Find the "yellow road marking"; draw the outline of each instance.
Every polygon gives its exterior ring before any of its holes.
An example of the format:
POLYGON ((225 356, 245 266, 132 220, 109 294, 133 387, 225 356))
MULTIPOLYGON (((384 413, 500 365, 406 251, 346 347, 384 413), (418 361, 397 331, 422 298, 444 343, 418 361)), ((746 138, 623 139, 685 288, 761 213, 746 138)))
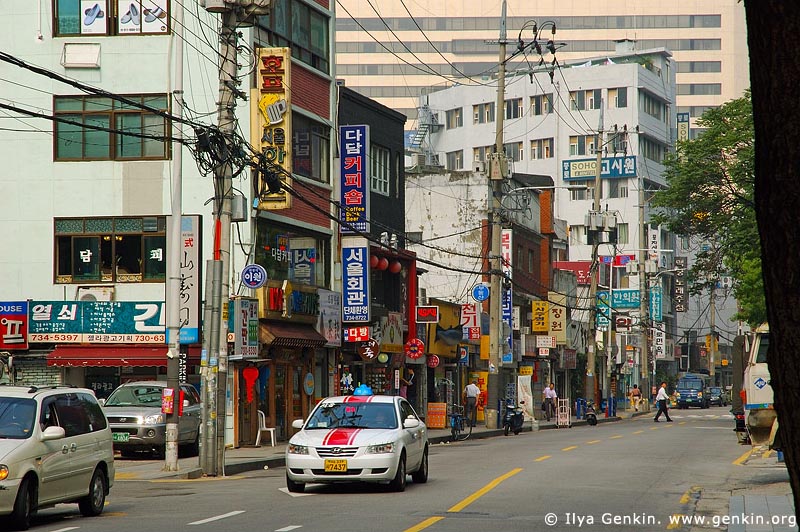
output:
POLYGON ((435 516, 430 518, 429 518, 415 526, 407 529, 403 532, 418 532, 436 523, 445 518, 442 516, 435 516))
POLYGON ((134 473, 130 473, 118 472, 119 471, 115 472, 114 479, 117 480, 135 479, 138 478, 138 474, 134 473))
POLYGON ((771 450, 767 450, 762 454, 762 458, 768 458, 772 455, 773 451, 771 450))
POLYGON ((614 435, 616 436, 612 436, 608 439, 618 439, 624 437, 621 435, 614 435))
POLYGON ((652 427, 648 430, 657 430, 661 427, 652 427))
POLYGON ((585 443, 590 444, 600 443, 602 441, 600 440, 592 440, 585 443))
POLYGON ((570 446, 560 449, 563 451, 570 451, 575 449, 578 447, 573 445, 574 446, 570 446))
POLYGON ((237 480, 244 479, 244 476, 222 476, 218 477, 203 477, 195 479, 154 479, 150 482, 157 483, 167 483, 200 482, 225 481, 226 480, 237 480))
POLYGON ((641 430, 633 432, 633 434, 640 434, 644 432, 643 430, 641 430))
POLYGON ((685 421, 680 421, 679 424, 682 425, 686 423, 685 421))
POLYGON ((693 486, 687 490, 682 496, 680 499, 680 504, 687 504, 690 502, 692 494, 700 491, 701 488, 698 486, 693 486))
POLYGON ((551 458, 551 455, 544 455, 534 460, 536 462, 540 462, 545 460, 551 458))
POLYGON ((737 465, 741 466, 750 456, 753 453, 754 449, 750 449, 734 461, 733 460, 733 465, 737 465))
POLYGON ((505 480, 517 474, 523 470, 522 468, 516 468, 495 479, 485 486, 447 510, 449 512, 458 512, 464 509, 470 504, 496 487, 505 480))

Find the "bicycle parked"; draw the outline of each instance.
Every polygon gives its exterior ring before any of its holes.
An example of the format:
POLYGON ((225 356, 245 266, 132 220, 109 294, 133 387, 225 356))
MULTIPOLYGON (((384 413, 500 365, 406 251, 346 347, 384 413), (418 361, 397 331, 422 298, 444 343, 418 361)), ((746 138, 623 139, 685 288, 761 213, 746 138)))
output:
POLYGON ((451 433, 451 441, 462 441, 467 439, 470 437, 472 430, 472 426, 467 421, 463 411, 464 407, 454 403, 451 407, 451 412, 449 412, 451 433), (465 431, 465 422, 468 429, 469 430, 465 431))

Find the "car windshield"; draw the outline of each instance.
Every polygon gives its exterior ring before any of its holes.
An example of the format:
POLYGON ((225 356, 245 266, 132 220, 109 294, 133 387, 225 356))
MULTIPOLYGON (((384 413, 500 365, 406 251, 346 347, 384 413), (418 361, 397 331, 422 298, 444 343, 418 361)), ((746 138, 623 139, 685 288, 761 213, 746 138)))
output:
POLYGON ((134 385, 130 386, 122 386, 116 389, 106 400, 105 406, 137 406, 160 407, 163 388, 159 386, 145 385, 134 385))
POLYGON ((722 392, 721 388, 710 388, 710 393, 720 395, 722 392))
POLYGON ((0 439, 26 439, 32 434, 34 424, 36 417, 36 403, 33 399, 19 398, 0 397, 0 439))
POLYGON ((314 412, 306 425, 306 429, 356 428, 371 429, 396 429, 398 425, 394 405, 390 403, 357 403, 323 402, 314 412))
POLYGON ((689 380, 683 380, 678 383, 678 388, 682 389, 701 390, 703 389, 703 385, 702 381, 698 380, 691 379, 689 380))

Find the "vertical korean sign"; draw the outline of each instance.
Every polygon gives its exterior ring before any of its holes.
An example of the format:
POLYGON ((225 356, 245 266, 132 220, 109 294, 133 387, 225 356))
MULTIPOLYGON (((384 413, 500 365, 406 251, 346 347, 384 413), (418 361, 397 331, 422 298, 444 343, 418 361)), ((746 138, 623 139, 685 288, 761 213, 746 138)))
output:
MULTIPOLYGON (((258 74, 259 86, 255 89, 251 99, 251 145, 260 147, 262 153, 282 183, 291 184, 292 160, 291 93, 286 87, 291 87, 290 72, 291 61, 289 48, 261 48, 259 52, 258 65, 258 74)), ((257 193, 259 210, 275 210, 291 208, 291 196, 283 189, 277 193, 269 193, 263 176, 259 176, 257 193)))
POLYGON ((23 350, 28 349, 28 301, 21 301, 19 302, 0 302, 0 350, 23 350))
POLYGON ((503 363, 514 361, 510 355, 513 351, 511 330, 513 330, 512 313, 512 296, 513 296, 511 283, 512 277, 512 253, 513 247, 511 229, 503 229, 501 235, 501 250, 502 264, 501 268, 505 277, 501 284, 503 297, 502 302, 502 321, 508 325, 509 336, 500 339, 504 348, 503 357, 503 363))
POLYGON ((663 322, 662 305, 662 286, 653 286, 650 290, 649 302, 650 306, 650 315, 653 321, 658 322, 663 322))
POLYGON ((548 334, 556 338, 556 345, 566 345, 566 295, 554 292, 548 292, 548 298, 550 302, 549 325, 548 334))
POLYGON ((677 141, 685 141, 689 140, 690 134, 690 117, 689 113, 677 113, 677 141))
POLYGON ((531 331, 535 333, 546 333, 549 329, 548 325, 549 303, 548 301, 532 301, 532 316, 531 331))
MULTIPOLYGON (((200 314, 201 308, 200 287, 202 283, 201 274, 201 244, 202 240, 201 229, 201 217, 197 215, 181 216, 181 238, 182 248, 180 254, 179 315, 181 327, 179 337, 179 344, 194 344, 200 342, 200 314)), ((150 259, 154 259, 154 255, 164 253, 161 249, 149 249, 150 259)), ((172 223, 171 215, 168 219, 168 226, 172 223)))
POLYGON ((679 257, 675 257, 675 269, 676 267, 673 299, 672 297, 675 312, 686 312, 686 280, 685 273, 687 266, 687 257, 683 256, 679 257))
POLYGON ((369 251, 367 239, 360 237, 342 237, 343 296, 342 319, 343 323, 368 323, 370 319, 369 274, 369 251))
POLYGON ((354 234, 358 231, 363 232, 369 232, 369 172, 367 156, 367 152, 369 145, 369 130, 367 125, 348 125, 341 126, 339 131, 340 147, 340 174, 341 184, 340 233, 345 234, 354 234))
POLYGON ((236 360, 251 359, 257 358, 259 349, 258 336, 259 321, 258 318, 258 299, 236 298, 231 302, 233 307, 229 321, 233 321, 231 330, 234 336, 234 351, 231 358, 236 360))
POLYGON ((462 339, 467 340, 480 340, 480 322, 477 304, 461 304, 461 313, 462 339))

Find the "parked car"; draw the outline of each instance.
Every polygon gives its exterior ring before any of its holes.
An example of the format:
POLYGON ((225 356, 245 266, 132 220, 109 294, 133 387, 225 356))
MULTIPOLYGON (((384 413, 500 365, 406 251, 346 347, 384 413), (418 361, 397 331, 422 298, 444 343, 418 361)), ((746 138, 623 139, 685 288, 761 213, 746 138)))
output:
POLYGON ((114 479, 114 460, 111 431, 101 408, 91 390, 72 387, 4 386, 0 387, 0 528, 28 529, 32 518, 39 509, 62 503, 78 503, 80 511, 84 516, 96 516, 102 513, 108 493, 114 479))
POLYGON ((408 473, 416 483, 426 483, 428 476, 428 455, 429 449, 427 429, 407 400, 398 396, 368 395, 328 397, 318 404, 305 423, 296 419, 291 426, 301 430, 290 439, 286 452, 286 484, 290 492, 303 492, 307 483, 328 483, 361 482, 388 484, 393 491, 404 491, 408 473))
MULTIPOLYGON (((102 404, 113 434, 114 448, 120 451, 122 457, 130 457, 139 452, 148 452, 164 458, 166 443, 166 415, 161 411, 162 393, 167 383, 162 381, 138 381, 126 383, 116 388, 102 404)), ((191 384, 181 384, 183 395, 183 409, 178 428, 178 444, 186 447, 190 453, 197 454, 199 450, 199 435, 201 420, 201 402, 199 394, 191 384)))
POLYGON ((728 404, 727 396, 725 390, 720 387, 710 387, 706 389, 704 394, 707 398, 709 405, 724 406, 728 404))

